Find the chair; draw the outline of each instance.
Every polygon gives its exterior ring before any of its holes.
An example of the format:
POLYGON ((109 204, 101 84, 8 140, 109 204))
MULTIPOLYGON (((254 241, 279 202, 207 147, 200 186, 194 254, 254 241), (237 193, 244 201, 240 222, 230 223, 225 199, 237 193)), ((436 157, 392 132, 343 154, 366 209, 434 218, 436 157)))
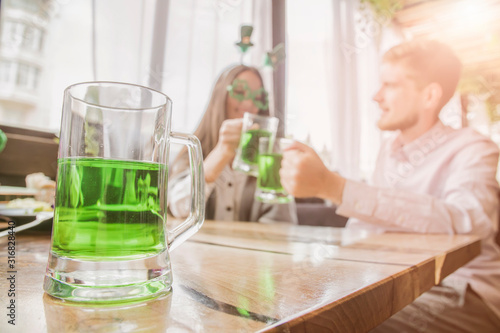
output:
POLYGON ((317 198, 296 198, 297 214, 299 225, 324 226, 337 227, 345 227, 348 218, 335 214, 336 207, 327 205, 324 200, 317 198))
POLYGON ((52 133, 0 125, 0 128, 6 133, 8 140, 4 150, 0 154, 0 184, 14 186, 26 187, 25 180, 26 175, 37 172, 42 172, 47 176, 53 179, 56 177, 57 165, 58 144, 55 135, 52 133))

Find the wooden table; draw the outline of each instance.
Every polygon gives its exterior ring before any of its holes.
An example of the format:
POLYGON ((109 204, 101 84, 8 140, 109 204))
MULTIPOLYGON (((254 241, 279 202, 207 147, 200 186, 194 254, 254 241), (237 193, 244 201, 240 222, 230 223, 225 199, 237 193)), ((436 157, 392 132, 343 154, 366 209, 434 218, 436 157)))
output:
POLYGON ((257 224, 253 223, 206 221, 199 233, 171 253, 174 276, 173 292, 161 298, 124 306, 93 306, 62 302, 43 293, 42 284, 51 237, 47 233, 31 234, 25 231, 16 235, 16 327, 7 323, 6 238, 0 239, 0 262, 1 266, 0 287, 0 332, 166 332, 248 332, 261 331, 294 332, 364 332, 379 324, 454 271, 480 253, 480 241, 475 236, 420 235, 412 234, 371 234, 361 231, 355 232, 340 228, 257 224))

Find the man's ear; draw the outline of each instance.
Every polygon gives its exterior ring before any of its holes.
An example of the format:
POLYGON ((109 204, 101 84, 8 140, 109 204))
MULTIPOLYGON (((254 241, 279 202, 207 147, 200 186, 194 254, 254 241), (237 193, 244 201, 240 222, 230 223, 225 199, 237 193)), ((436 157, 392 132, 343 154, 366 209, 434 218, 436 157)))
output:
MULTIPOLYGON (((443 92, 442 86, 435 82, 431 83, 424 88, 424 104, 427 109, 437 109, 439 105, 443 92)), ((441 110, 436 110, 439 111, 441 110)))

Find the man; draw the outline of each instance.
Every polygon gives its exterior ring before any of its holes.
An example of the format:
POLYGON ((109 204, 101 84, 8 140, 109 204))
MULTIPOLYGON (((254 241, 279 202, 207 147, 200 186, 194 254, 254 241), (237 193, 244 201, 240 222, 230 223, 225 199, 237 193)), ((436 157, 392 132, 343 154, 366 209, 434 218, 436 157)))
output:
POLYGON ((284 154, 281 173, 282 184, 288 192, 297 197, 322 197, 338 205, 337 213, 351 218, 346 227, 380 228, 384 230, 425 233, 474 234, 482 238, 482 252, 479 256, 374 330, 384 332, 422 332, 449 331, 500 332, 500 250, 494 241, 498 226, 498 184, 495 177, 499 154, 497 146, 490 140, 467 128, 455 130, 443 125, 438 116, 440 111, 453 95, 459 79, 461 67, 460 61, 446 45, 435 41, 416 41, 404 43, 393 48, 384 55, 381 71, 381 87, 374 97, 382 112, 377 124, 382 131, 395 131, 381 146, 371 186, 343 178, 337 173, 329 171, 310 147, 296 142, 284 154))

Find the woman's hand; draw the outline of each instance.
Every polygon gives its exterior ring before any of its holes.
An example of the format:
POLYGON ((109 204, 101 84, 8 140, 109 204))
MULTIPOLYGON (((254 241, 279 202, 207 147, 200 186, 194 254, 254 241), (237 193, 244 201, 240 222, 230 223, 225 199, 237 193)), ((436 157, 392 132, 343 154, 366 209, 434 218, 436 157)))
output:
POLYGON ((219 131, 219 139, 216 145, 204 161, 205 181, 208 183, 212 183, 217 179, 224 168, 227 165, 233 160, 236 154, 236 150, 239 144, 243 123, 242 117, 237 119, 228 119, 223 122, 219 131))
POLYGON ((232 160, 235 156, 237 148, 239 144, 243 124, 242 117, 237 119, 228 119, 223 122, 219 131, 219 139, 213 151, 217 151, 221 158, 228 161, 232 160))

